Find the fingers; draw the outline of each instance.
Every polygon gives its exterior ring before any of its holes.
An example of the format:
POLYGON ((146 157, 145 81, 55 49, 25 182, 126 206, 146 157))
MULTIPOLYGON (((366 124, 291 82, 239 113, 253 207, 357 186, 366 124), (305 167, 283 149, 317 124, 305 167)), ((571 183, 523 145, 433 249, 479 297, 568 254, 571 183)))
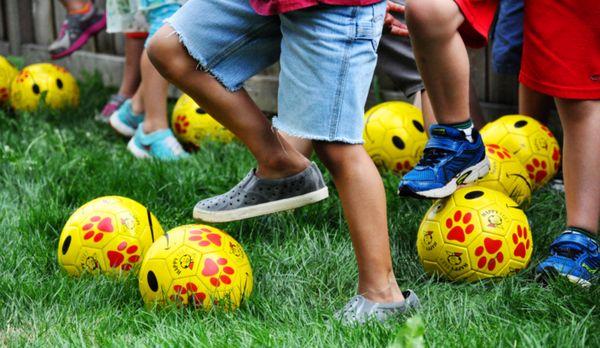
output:
POLYGON ((409 34, 406 24, 397 19, 392 15, 389 13, 387 13, 384 19, 384 26, 388 28, 391 34, 399 36, 408 36, 409 34))
POLYGON ((388 14, 390 12, 403 13, 405 12, 405 6, 396 3, 388 0, 387 3, 387 10, 388 14))

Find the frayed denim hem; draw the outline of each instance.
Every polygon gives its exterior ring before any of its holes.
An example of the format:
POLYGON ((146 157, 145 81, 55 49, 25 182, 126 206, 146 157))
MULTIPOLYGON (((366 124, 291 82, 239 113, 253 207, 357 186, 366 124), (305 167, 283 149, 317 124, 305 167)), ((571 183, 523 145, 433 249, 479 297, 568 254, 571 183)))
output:
POLYGON ((301 139, 317 141, 332 142, 338 142, 347 144, 352 145, 360 145, 364 144, 364 140, 362 138, 358 140, 356 139, 351 139, 344 137, 332 137, 317 135, 302 133, 296 130, 291 129, 283 124, 276 116, 272 120, 273 127, 279 131, 285 132, 287 134, 301 139))
POLYGON ((170 18, 164 21, 173 29, 173 34, 176 34, 186 50, 189 55, 198 63, 196 69, 207 73, 213 77, 226 89, 230 92, 235 92, 239 90, 243 87, 243 83, 235 86, 230 86, 224 82, 224 78, 216 72, 208 67, 206 59, 198 52, 192 52, 189 47, 191 47, 187 39, 173 21, 170 18))

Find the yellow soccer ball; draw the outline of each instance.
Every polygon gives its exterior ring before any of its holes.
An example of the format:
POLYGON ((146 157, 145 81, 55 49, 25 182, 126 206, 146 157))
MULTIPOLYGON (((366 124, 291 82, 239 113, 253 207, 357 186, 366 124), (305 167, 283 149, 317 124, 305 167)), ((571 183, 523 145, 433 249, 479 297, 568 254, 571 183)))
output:
POLYGON ((204 225, 185 225, 173 229, 156 241, 148 251, 142 265, 139 280, 140 291, 144 301, 149 305, 163 305, 167 304, 190 305, 199 308, 210 309, 215 303, 227 309, 237 308, 242 301, 250 296, 253 286, 253 277, 250 263, 241 245, 227 233, 216 228, 204 225))
POLYGON ((533 248, 532 234, 525 213, 517 207, 515 202, 501 193, 487 188, 476 186, 459 188, 452 196, 435 202, 422 220, 417 237, 417 245, 418 255, 427 274, 437 274, 454 281, 475 281, 493 277, 501 277, 515 274, 527 266, 530 260, 533 248))
POLYGON ((184 143, 191 144, 195 146, 200 146, 201 142, 207 139, 223 142, 229 142, 233 140, 235 136, 207 113, 192 99, 188 96, 184 94, 178 100, 174 108, 171 120, 172 128, 177 138, 184 143))
POLYGON ((539 122, 531 117, 520 115, 510 115, 504 116, 493 122, 486 125, 481 131, 484 143, 489 144, 496 144, 505 147, 513 156, 517 157, 526 169, 529 177, 535 189, 542 187, 552 179, 559 169, 561 156, 559 144, 550 130, 539 122))
POLYGON ((163 230, 154 215, 141 204, 128 198, 117 196, 106 196, 92 200, 76 210, 66 223, 62 231, 58 246, 58 262, 70 275, 78 276, 84 273, 104 273, 114 275, 126 274, 131 271, 137 272, 145 253, 153 242, 164 234, 163 230))
POLYGON ((62 109, 68 107, 75 107, 79 105, 79 88, 77 83, 73 76, 64 68, 53 64, 45 63, 40 63, 28 66, 21 71, 13 81, 11 85, 10 97, 11 105, 15 110, 26 111, 32 111, 37 109, 43 95, 45 95, 45 103, 50 107, 54 109, 62 109))
POLYGON ((0 106, 9 100, 10 90, 10 86, 14 78, 18 75, 18 71, 7 59, 0 55, 0 106))
POLYGON ((490 162, 490 170, 487 175, 477 181, 477 185, 495 190, 503 193, 515 201, 518 205, 527 205, 531 199, 532 189, 532 184, 529 178, 528 173, 519 160, 511 155, 507 149, 497 144, 486 144, 486 150, 487 156, 490 162))
POLYGON ((404 102, 393 101, 376 105, 365 114, 365 125, 363 135, 364 147, 377 166, 393 171, 399 174, 404 174, 412 169, 419 160, 428 139, 424 124, 422 115, 420 110, 412 105, 404 102))

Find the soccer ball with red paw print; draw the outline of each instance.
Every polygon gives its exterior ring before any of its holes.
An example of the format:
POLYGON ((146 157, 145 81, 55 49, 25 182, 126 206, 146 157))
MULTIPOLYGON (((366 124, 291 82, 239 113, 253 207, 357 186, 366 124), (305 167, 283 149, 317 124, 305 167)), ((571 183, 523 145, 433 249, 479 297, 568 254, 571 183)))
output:
POLYGON ((450 280, 474 281, 494 277, 501 277, 514 274, 526 267, 530 260, 533 248, 532 234, 525 213, 518 208, 515 202, 500 192, 479 186, 470 186, 459 189, 450 197, 436 201, 426 214, 420 226, 417 238, 417 248, 420 259, 427 273, 440 275, 450 280))
POLYGON ((484 143, 498 145, 507 149, 512 156, 517 158, 525 168, 530 181, 532 182, 534 189, 538 189, 550 182, 559 170, 561 157, 560 148, 557 140, 549 129, 536 120, 530 117, 521 115, 508 115, 502 117, 497 120, 486 125, 481 131, 484 143))
POLYGON ((140 271, 139 284, 141 294, 145 302, 150 305, 155 304, 160 305, 173 304, 183 306, 189 305, 198 308, 209 309, 216 304, 225 309, 234 309, 250 296, 253 286, 253 277, 250 263, 241 245, 232 237, 224 231, 205 225, 185 225, 173 229, 157 240, 147 252, 140 271))
POLYGON ((84 273, 105 273, 113 275, 120 275, 138 271, 144 254, 155 240, 164 234, 159 222, 150 211, 136 201, 121 196, 107 196, 92 200, 75 211, 64 226, 58 245, 58 262, 71 275, 78 276, 84 273))

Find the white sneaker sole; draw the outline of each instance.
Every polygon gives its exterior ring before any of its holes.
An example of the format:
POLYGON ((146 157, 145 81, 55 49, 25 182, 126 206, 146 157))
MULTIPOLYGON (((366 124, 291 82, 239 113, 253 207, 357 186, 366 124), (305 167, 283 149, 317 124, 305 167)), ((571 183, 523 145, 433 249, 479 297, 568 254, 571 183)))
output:
POLYGON ((483 160, 471 167, 467 168, 458 174, 453 178, 443 187, 426 191, 416 192, 417 195, 429 198, 444 198, 449 196, 455 192, 459 185, 472 183, 485 176, 489 172, 490 164, 487 155, 483 160))
POLYGON ((109 119, 109 123, 114 130, 120 134, 126 137, 132 137, 135 133, 136 130, 122 122, 119 118, 117 113, 119 111, 115 111, 110 117, 109 119))
POLYGON ((306 194, 276 201, 264 203, 252 206, 232 210, 220 211, 210 211, 199 209, 195 207, 193 213, 193 219, 213 223, 236 221, 264 215, 271 214, 283 211, 291 210, 326 199, 329 195, 327 186, 323 188, 306 194))
POLYGON ((143 159, 151 158, 152 156, 145 150, 136 145, 134 140, 133 138, 128 142, 127 147, 128 151, 132 153, 136 158, 143 159))
POLYGON ((591 286, 591 282, 586 280, 579 277, 568 274, 562 274, 562 275, 567 277, 567 278, 570 282, 578 285, 582 287, 586 288, 591 286))

